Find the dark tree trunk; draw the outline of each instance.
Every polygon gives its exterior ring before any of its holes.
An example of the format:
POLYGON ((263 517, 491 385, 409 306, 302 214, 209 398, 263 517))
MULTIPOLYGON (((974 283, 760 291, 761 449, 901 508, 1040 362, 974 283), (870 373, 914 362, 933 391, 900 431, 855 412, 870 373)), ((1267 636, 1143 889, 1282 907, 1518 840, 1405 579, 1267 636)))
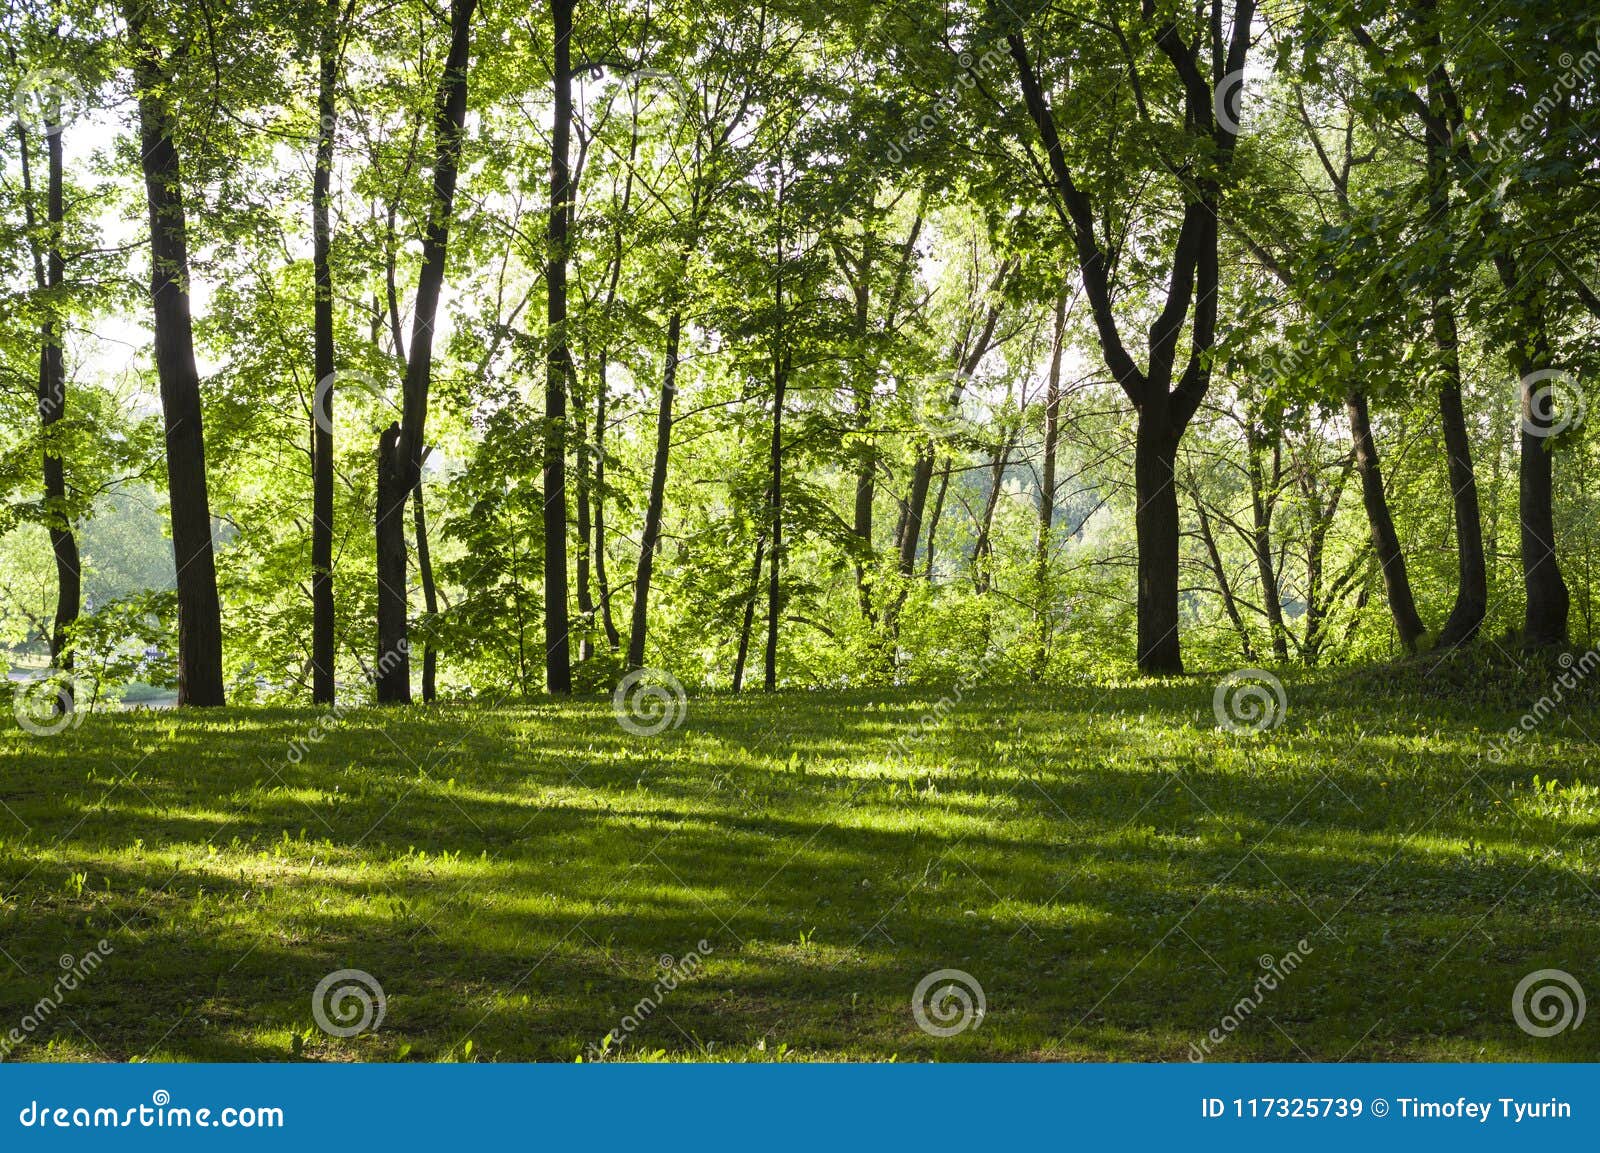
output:
POLYGON ((420 474, 411 494, 414 519, 419 577, 424 599, 424 617, 419 627, 422 653, 422 693, 424 702, 433 702, 436 698, 437 653, 432 636, 432 627, 437 618, 438 604, 437 589, 433 573, 425 507, 424 484, 420 474))
MULTIPOLYGON (((51 429, 64 418, 66 407, 66 380, 57 297, 65 281, 65 257, 61 246, 64 217, 63 129, 57 107, 46 110, 50 113, 44 132, 47 154, 46 215, 46 243, 43 253, 36 241, 31 241, 36 287, 47 295, 44 320, 41 325, 37 406, 43 443, 42 466, 45 522, 51 543, 57 581, 57 603, 48 641, 53 668, 69 673, 75 665, 69 634, 81 611, 80 558, 66 498, 64 461, 51 444, 51 429)), ((19 122, 20 157, 26 219, 31 235, 36 224, 28 130, 19 122)), ((75 689, 69 677, 60 687, 60 707, 63 712, 73 709, 75 689)))
POLYGON ((1174 476, 1179 430, 1174 428, 1166 399, 1148 404, 1138 413, 1135 450, 1135 471, 1137 566, 1138 664, 1147 673, 1182 674, 1183 668, 1179 643, 1179 609, 1178 586, 1180 528, 1178 502, 1174 476))
POLYGON ((669 460, 681 327, 681 313, 674 309, 668 323, 662 385, 659 404, 655 446, 645 519, 635 580, 627 663, 630 670, 644 667, 648 619, 648 604, 654 557, 660 538, 666 480, 669 460))
POLYGON ((1261 458, 1266 446, 1266 437, 1258 431, 1254 413, 1246 412, 1247 468, 1251 487, 1252 509, 1252 548, 1262 589, 1263 610, 1267 618, 1274 659, 1281 664, 1288 661, 1288 632, 1283 613, 1282 596, 1272 544, 1272 527, 1281 481, 1281 432, 1274 426, 1272 438, 1273 471, 1269 482, 1263 470, 1261 458))
POLYGON ((1548 446, 1553 414, 1548 379, 1541 379, 1529 360, 1519 354, 1521 425, 1519 467, 1520 550, 1526 597, 1523 640, 1530 645, 1551 646, 1567 644, 1570 595, 1560 570, 1555 547, 1552 462, 1548 446))
POLYGON ((615 653, 620 647, 620 636, 615 624, 611 608, 611 590, 606 568, 605 477, 605 460, 604 439, 607 403, 606 364, 602 357, 597 385, 596 415, 594 441, 594 541, 593 552, 596 582, 598 587, 600 616, 610 650, 615 653))
POLYGON ((758 599, 765 544, 765 536, 757 537, 749 583, 742 616, 742 623, 732 679, 732 691, 737 694, 742 690, 745 670, 753 628, 755 608, 758 599))
POLYGON ((593 632, 596 617, 591 564, 591 544, 594 534, 592 507, 593 477, 585 399, 578 389, 578 377, 575 371, 571 383, 570 409, 575 414, 572 424, 575 443, 575 508, 577 541, 575 594, 580 618, 579 662, 588 661, 594 656, 593 632))
POLYGON ((1060 384, 1065 331, 1067 298, 1065 292, 1056 297, 1053 336, 1045 405, 1045 421, 1039 509, 1039 522, 1035 561, 1036 605, 1035 614, 1038 627, 1038 655, 1035 667, 1035 676, 1043 674, 1050 644, 1051 618, 1048 594, 1051 536, 1057 485, 1056 475, 1059 432, 1060 384))
POLYGON ((1453 647, 1472 640, 1481 625, 1487 609, 1487 577, 1477 488, 1463 406, 1454 312, 1448 292, 1437 293, 1433 306, 1432 327, 1436 348, 1442 357, 1439 406, 1448 464, 1448 478, 1452 492, 1458 560, 1458 586, 1453 608, 1440 634, 1439 645, 1453 647))
POLYGON ((571 199, 569 157, 572 111, 570 44, 572 34, 573 0, 551 0, 554 37, 554 104, 550 179, 551 197, 547 229, 548 261, 546 269, 548 341, 544 431, 543 492, 544 531, 545 665, 548 692, 564 695, 571 692, 567 561, 565 467, 566 394, 571 370, 567 328, 567 269, 571 199))
POLYGON ((1356 468, 1361 483, 1363 503, 1388 602, 1399 640, 1406 652, 1414 653, 1426 629, 1417 611, 1404 557, 1395 528, 1384 486, 1379 455, 1370 424, 1367 398, 1361 389, 1351 389, 1346 398, 1346 409, 1351 428, 1356 468))
POLYGON ((376 568, 379 594, 377 604, 377 663, 374 670, 378 703, 408 703, 410 699, 410 667, 407 628, 407 556, 404 535, 406 495, 409 490, 399 453, 401 434, 399 424, 391 424, 380 437, 377 466, 376 568))
POLYGON ((952 463, 948 458, 940 472, 940 478, 931 512, 928 517, 924 557, 924 579, 930 583, 933 581, 936 550, 937 533, 945 504, 952 472, 952 463))
MULTIPOLYGON (((1471 640, 1479 630, 1487 609, 1487 576, 1477 487, 1464 415, 1457 324, 1448 268, 1443 270, 1433 286, 1430 304, 1430 326, 1440 371, 1439 400, 1442 432, 1446 447, 1450 485, 1453 495, 1458 561, 1458 588, 1453 608, 1439 636, 1439 645, 1451 648, 1471 640)), ((1435 228, 1449 227, 1449 167, 1453 144, 1449 127, 1440 108, 1439 69, 1435 69, 1430 85, 1428 108, 1423 118, 1427 143, 1428 225, 1435 228)))
POLYGON ((435 328, 448 251, 448 242, 466 112, 471 23, 477 0, 452 0, 450 11, 451 38, 435 102, 433 192, 425 230, 404 385, 401 423, 385 432, 380 440, 378 498, 375 520, 378 545, 378 700, 384 703, 408 703, 411 698, 408 649, 405 514, 407 498, 420 482, 435 328))
POLYGON ((313 513, 311 550, 313 625, 312 632, 312 695, 314 704, 335 704, 336 613, 332 568, 334 525, 334 438, 332 426, 336 366, 331 258, 330 192, 337 110, 336 101, 338 18, 339 0, 326 0, 326 13, 319 46, 318 114, 320 124, 313 181, 314 373, 318 386, 313 402, 317 407, 312 426, 313 513))
POLYGON ((1513 303, 1518 322, 1515 328, 1527 345, 1515 340, 1508 349, 1511 368, 1518 374, 1520 417, 1519 490, 1520 553, 1525 591, 1524 641, 1529 645, 1551 646, 1567 644, 1570 595, 1560 570, 1555 544, 1552 461, 1548 444, 1561 400, 1552 389, 1565 375, 1549 369, 1550 355, 1544 315, 1537 284, 1528 283, 1535 271, 1522 275, 1515 255, 1507 253, 1496 256, 1497 272, 1513 303))
POLYGON ((187 233, 180 166, 165 91, 169 81, 154 48, 144 42, 144 17, 141 5, 129 2, 125 13, 132 43, 140 128, 141 161, 146 187, 151 239, 151 290, 154 317, 155 355, 164 417, 169 496, 178 600, 178 704, 217 707, 225 703, 220 614, 207 486, 199 376, 195 359, 188 285, 187 233))
POLYGON ((988 593, 992 580, 992 531, 1005 474, 1020 429, 1005 429, 1001 446, 997 449, 990 468, 990 486, 974 548, 974 576, 975 590, 980 596, 988 593))
POLYGON ((1197 489, 1192 495, 1201 538, 1221 594, 1225 611, 1240 642, 1243 659, 1248 662, 1254 662, 1256 658, 1251 636, 1235 597, 1206 509, 1197 489))
POLYGON ((772 542, 770 562, 768 566, 768 606, 767 631, 764 658, 764 687, 767 692, 775 691, 779 625, 781 617, 781 572, 783 553, 782 465, 783 461, 782 422, 789 366, 787 351, 780 351, 775 358, 773 417, 771 431, 769 509, 769 530, 772 542))

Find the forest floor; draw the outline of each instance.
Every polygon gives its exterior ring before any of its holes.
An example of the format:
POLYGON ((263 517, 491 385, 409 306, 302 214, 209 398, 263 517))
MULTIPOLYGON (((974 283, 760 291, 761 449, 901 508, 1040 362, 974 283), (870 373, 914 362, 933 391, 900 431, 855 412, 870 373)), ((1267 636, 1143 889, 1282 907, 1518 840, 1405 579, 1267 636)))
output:
MULTIPOLYGON (((1493 741, 1534 699, 1493 704, 1395 689, 1387 676, 1289 676, 1280 726, 1254 735, 1220 728, 1212 706, 1217 677, 1047 688, 784 693, 689 697, 678 727, 643 737, 620 726, 608 699, 320 713, 306 708, 98 714, 54 736, 0 735, 0 1050, 19 1060, 531 1060, 618 1059, 1185 1060, 1564 1060, 1600 1058, 1595 1024, 1541 1039, 1517 1026, 1512 993, 1529 972, 1557 968, 1600 993, 1600 787, 1600 709, 1562 702, 1496 761, 1493 741), (313 989, 341 968, 370 973, 387 1001, 376 1031, 336 1038, 314 1024, 313 989), (919 1028, 911 1000, 923 977, 948 968, 982 989, 985 1011, 972 1028, 942 1037, 919 1028), (98 968, 59 988, 103 939, 98 968)), ((936 996, 932 1024, 959 999, 936 996)))

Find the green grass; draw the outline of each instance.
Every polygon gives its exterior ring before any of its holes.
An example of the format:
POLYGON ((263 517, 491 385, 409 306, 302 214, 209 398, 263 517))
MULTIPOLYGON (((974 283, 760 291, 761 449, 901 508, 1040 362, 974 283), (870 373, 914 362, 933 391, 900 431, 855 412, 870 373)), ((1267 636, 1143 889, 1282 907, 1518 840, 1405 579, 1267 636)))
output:
POLYGON ((610 1059, 1181 1060, 1253 987, 1263 956, 1283 957, 1305 938, 1310 954, 1212 1053, 1213 1060, 1568 1060, 1600 1057, 1595 1022, 1544 1040, 1524 1034, 1510 1015, 1513 987, 1532 969, 1563 968, 1600 994, 1600 783, 1600 711, 1560 708, 1501 764, 1485 758, 1486 734, 1514 721, 1523 708, 1386 696, 1384 679, 1292 678, 1283 726, 1254 737, 1219 730, 1212 709, 1213 678, 1050 689, 970 689, 926 732, 919 727, 941 690, 691 697, 682 727, 652 738, 629 735, 604 701, 352 711, 333 721, 309 709, 98 715, 54 737, 0 734, 0 1037, 51 989, 62 953, 81 958, 103 937, 114 951, 11 1056, 15 1060, 574 1060, 652 991, 662 954, 683 958, 704 938, 710 956, 611 1052, 610 1059), (313 1026, 311 990, 339 967, 371 972, 388 996, 381 1029, 345 1040, 313 1026), (943 1039, 919 1030, 910 1003, 918 979, 942 967, 970 972, 988 998, 982 1025, 943 1039))

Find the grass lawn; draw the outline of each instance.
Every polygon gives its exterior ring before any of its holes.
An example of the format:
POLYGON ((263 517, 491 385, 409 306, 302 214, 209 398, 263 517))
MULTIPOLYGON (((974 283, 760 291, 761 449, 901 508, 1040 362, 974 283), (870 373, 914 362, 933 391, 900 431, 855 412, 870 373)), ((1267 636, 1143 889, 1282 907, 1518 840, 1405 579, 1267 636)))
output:
POLYGON ((1184 1060, 1216 1028, 1211 1060, 1568 1060, 1600 1058, 1598 1023, 1538 1039, 1512 1020, 1513 988, 1531 970, 1563 969, 1600 994, 1600 745, 1600 709, 1561 706, 1498 764, 1486 756, 1489 737, 1522 711, 1388 693, 1383 675, 1341 680, 1331 675, 1287 677, 1288 713, 1279 729, 1250 736, 1217 727, 1212 677, 1070 688, 969 690, 927 725, 940 689, 691 697, 681 727, 648 738, 623 730, 607 700, 320 714, 312 709, 98 715, 53 737, 0 733, 0 1037, 52 989, 63 955, 81 959, 103 938, 111 953, 15 1048, 11 1060, 572 1060, 635 1017, 607 1059, 1184 1060), (388 999, 380 1029, 346 1039, 313 1024, 312 989, 342 967, 370 972, 388 999), (962 969, 981 985, 988 1009, 978 1026, 943 1038, 919 1029, 910 1004, 919 979, 938 969, 962 969), (670 958, 686 958, 706 941, 699 967, 640 1014, 670 958), (1243 1014, 1264 964, 1298 951, 1299 964, 1243 1014))

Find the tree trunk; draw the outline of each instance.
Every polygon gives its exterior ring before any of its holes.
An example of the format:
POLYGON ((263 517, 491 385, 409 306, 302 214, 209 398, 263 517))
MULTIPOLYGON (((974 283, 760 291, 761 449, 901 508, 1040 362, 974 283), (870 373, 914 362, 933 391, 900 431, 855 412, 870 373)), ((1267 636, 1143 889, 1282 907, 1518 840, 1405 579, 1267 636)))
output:
POLYGON ((336 118, 338 0, 325 0, 326 20, 320 39, 318 100, 319 132, 312 192, 314 292, 314 374, 319 386, 312 400, 317 409, 312 424, 312 467, 313 507, 311 552, 313 623, 312 632, 313 702, 322 706, 335 704, 336 613, 332 569, 334 527, 334 438, 332 426, 336 366, 331 258, 330 192, 336 118))
POLYGON ((597 385, 596 413, 594 443, 594 538, 593 555, 599 595, 600 616, 610 650, 615 653, 620 647, 620 638, 611 609, 611 590, 606 568, 605 479, 605 462, 604 439, 607 403, 606 364, 602 357, 597 385))
POLYGON ((1251 636, 1238 605, 1204 504, 1196 486, 1192 495, 1201 538, 1204 545, 1221 594, 1225 611, 1240 641, 1243 660, 1253 663, 1256 659, 1251 636))
MULTIPOLYGON (((63 129, 59 106, 50 109, 44 132, 47 151, 46 244, 43 253, 36 241, 31 241, 36 287, 47 296, 44 320, 41 325, 37 406, 43 443, 42 470, 45 521, 50 538, 57 580, 57 602, 48 641, 52 666, 60 672, 71 672, 75 662, 68 633, 81 611, 81 575, 79 554, 67 501, 63 458, 51 445, 51 428, 64 418, 66 406, 66 382, 58 299, 65 280, 65 257, 61 246, 64 217, 63 129)), ((26 221, 32 235, 35 225, 28 130, 20 122, 18 128, 26 221)), ((60 685, 60 709, 65 713, 75 706, 74 687, 69 677, 60 685)))
POLYGON ((759 585, 765 546, 765 536, 757 538, 747 595, 743 612, 742 622, 732 681, 732 691, 736 694, 742 690, 744 675, 753 628, 755 607, 759 592, 759 585))
POLYGON ((1154 397, 1139 411, 1136 431, 1135 460, 1138 637, 1137 657, 1140 670, 1154 674, 1182 674, 1183 668, 1179 644, 1178 576, 1180 533, 1179 513, 1174 474, 1179 433, 1173 426, 1169 411, 1170 400, 1154 397))
POLYGON ((570 47, 574 0, 551 0, 554 40, 553 84, 554 92, 550 179, 551 197, 547 228, 548 261, 546 269, 548 341, 544 431, 543 492, 544 531, 545 665, 548 692, 562 696, 571 692, 566 528, 565 455, 566 394, 571 371, 567 329, 567 270, 571 198, 569 156, 572 113, 570 47))
POLYGON ((947 458, 940 472, 940 479, 931 512, 928 517, 924 559, 924 578, 929 584, 933 583, 937 533, 947 495, 952 472, 952 462, 947 458))
POLYGON ((1367 398, 1361 389, 1350 389, 1346 399, 1346 410, 1351 428, 1356 468, 1361 482, 1363 502, 1391 613, 1401 645, 1407 653, 1416 653, 1420 638, 1427 632, 1416 607, 1404 556, 1401 549, 1385 491, 1378 451, 1371 429, 1367 398))
POLYGON ((1048 593, 1051 534, 1057 485, 1056 476, 1059 429, 1060 390, 1067 298, 1064 290, 1056 299, 1051 356, 1046 393, 1044 438, 1039 510, 1039 524, 1035 558, 1036 610, 1039 648, 1035 676, 1043 673, 1050 643, 1051 621, 1048 593))
POLYGON ((593 538, 591 495, 593 485, 586 406, 578 386, 578 374, 574 372, 571 382, 570 410, 575 414, 573 426, 575 445, 575 505, 577 542, 575 595, 580 618, 579 662, 588 661, 594 656, 593 631, 596 621, 591 564, 591 542, 593 538))
POLYGON ((1288 632, 1283 613, 1281 588, 1272 547, 1272 526, 1281 478, 1281 433, 1275 429, 1272 436, 1273 473, 1269 484, 1263 472, 1261 460, 1266 438, 1258 432, 1254 413, 1246 412, 1247 468, 1251 487, 1252 509, 1252 549, 1262 590, 1263 610, 1267 618, 1274 659, 1280 664, 1288 662, 1288 632))
POLYGON ((420 626, 422 657, 422 693, 424 702, 433 702, 436 698, 437 653, 432 636, 432 627, 437 618, 438 605, 437 590, 432 567, 425 507, 423 479, 419 475, 411 495, 414 519, 419 576, 424 600, 424 616, 420 626))
POLYGON ((402 420, 380 438, 378 493, 375 523, 378 546, 378 700, 384 703, 407 703, 411 700, 408 659, 405 507, 408 496, 420 482, 436 320, 448 253, 448 240, 465 123, 472 18, 477 0, 452 0, 450 11, 451 38, 435 102, 433 192, 424 233, 411 340, 404 381, 402 420))
POLYGON ((675 309, 670 316, 667 330, 662 387, 659 403, 656 440, 645 519, 635 580, 635 591, 632 609, 627 663, 630 670, 644 667, 648 618, 648 600, 655 553, 660 537, 673 419, 672 415, 681 331, 681 313, 675 309))
MULTIPOLYGON (((1458 586, 1454 606, 1439 636, 1439 645, 1448 648, 1470 641, 1479 630, 1487 608, 1487 577, 1478 494, 1463 406, 1458 334, 1448 268, 1433 285, 1430 306, 1431 335, 1439 361, 1439 405, 1453 499, 1458 559, 1458 586)), ((1431 79, 1428 110, 1423 119, 1427 144, 1428 226, 1446 227, 1449 219, 1449 164, 1453 145, 1447 122, 1439 108, 1442 97, 1431 79)))
POLYGON ((787 351, 781 351, 775 358, 773 418, 771 432, 769 528, 772 542, 771 557, 768 567, 768 611, 766 643, 764 657, 764 689, 769 692, 776 689, 776 667, 781 601, 781 571, 783 555, 782 456, 782 422, 789 365, 787 351))
POLYGON ((409 490, 400 456, 400 425, 392 423, 379 438, 377 467, 376 535, 377 609, 377 662, 374 669, 376 695, 379 703, 410 703, 409 647, 407 632, 407 556, 404 535, 406 494, 409 490))
POLYGON ((1004 430, 1002 444, 996 451, 990 470, 990 486, 974 548, 974 579, 976 592, 980 595, 988 594, 992 579, 992 530, 1006 470, 1009 466, 1011 453, 1020 432, 1019 428, 1004 430))
POLYGON ((1440 634, 1439 645, 1451 648, 1471 640, 1477 633, 1487 610, 1487 580, 1478 495, 1463 407, 1454 313, 1448 291, 1436 294, 1431 321, 1435 345, 1443 360, 1439 390, 1441 425, 1447 453, 1449 483, 1452 491, 1458 560, 1458 586, 1453 608, 1440 634))
POLYGON ((143 6, 130 0, 125 13, 132 43, 140 129, 141 158, 149 213, 151 244, 151 291, 154 317, 155 359, 163 407, 169 497, 178 600, 178 704, 196 706, 220 706, 225 702, 220 614, 207 486, 199 375, 195 359, 188 285, 187 233, 180 161, 173 137, 166 92, 168 79, 154 48, 144 42, 143 6))
POLYGON ((1555 547, 1552 462, 1548 444, 1553 418, 1548 379, 1541 378, 1519 355, 1521 425, 1519 467, 1520 552, 1525 588, 1524 642, 1531 645, 1550 646, 1567 644, 1570 595, 1560 570, 1555 547))

